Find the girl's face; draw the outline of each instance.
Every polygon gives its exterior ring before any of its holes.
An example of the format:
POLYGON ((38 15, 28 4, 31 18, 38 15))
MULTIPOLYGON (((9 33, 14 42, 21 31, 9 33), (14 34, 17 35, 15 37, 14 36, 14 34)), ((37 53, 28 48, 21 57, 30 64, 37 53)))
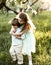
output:
POLYGON ((20 25, 25 24, 25 20, 24 22, 23 20, 19 18, 19 23, 22 24, 20 25))

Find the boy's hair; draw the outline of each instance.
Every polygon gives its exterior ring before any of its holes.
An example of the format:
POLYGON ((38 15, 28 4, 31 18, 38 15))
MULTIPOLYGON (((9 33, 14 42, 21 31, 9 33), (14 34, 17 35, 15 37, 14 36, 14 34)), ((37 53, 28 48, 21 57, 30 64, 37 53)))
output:
POLYGON ((15 17, 12 21, 11 25, 14 26, 16 26, 20 27, 19 20, 16 18, 15 17))

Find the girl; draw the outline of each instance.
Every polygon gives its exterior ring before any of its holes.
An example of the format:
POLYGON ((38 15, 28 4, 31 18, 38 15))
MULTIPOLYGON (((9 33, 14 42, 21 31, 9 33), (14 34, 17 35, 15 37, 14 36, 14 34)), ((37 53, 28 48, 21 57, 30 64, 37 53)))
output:
POLYGON ((20 35, 22 34, 25 34, 25 39, 23 40, 23 48, 22 48, 22 54, 26 55, 25 54, 28 55, 29 65, 34 65, 32 64, 32 56, 31 56, 31 52, 34 52, 35 53, 35 44, 36 44, 35 36, 34 37, 33 30, 35 30, 36 29, 29 17, 26 13, 23 13, 23 12, 19 13, 19 15, 16 18, 18 18, 19 20, 20 25, 24 25, 24 27, 22 28, 22 31, 19 33, 20 35), (20 34, 20 33, 22 33, 20 34), (24 22, 24 23, 23 23, 24 22))

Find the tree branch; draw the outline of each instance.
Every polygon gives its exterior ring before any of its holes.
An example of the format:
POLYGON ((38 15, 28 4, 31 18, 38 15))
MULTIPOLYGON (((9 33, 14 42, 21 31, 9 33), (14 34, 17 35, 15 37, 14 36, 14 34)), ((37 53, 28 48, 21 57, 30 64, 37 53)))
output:
POLYGON ((27 2, 29 1, 27 0, 21 3, 25 4, 27 2))
POLYGON ((18 14, 18 12, 17 12, 14 10, 13 10, 7 6, 5 4, 4 6, 7 10, 8 12, 9 10, 15 12, 13 13, 18 14))
POLYGON ((37 2, 39 0, 37 0, 33 2, 30 6, 31 6, 37 2))

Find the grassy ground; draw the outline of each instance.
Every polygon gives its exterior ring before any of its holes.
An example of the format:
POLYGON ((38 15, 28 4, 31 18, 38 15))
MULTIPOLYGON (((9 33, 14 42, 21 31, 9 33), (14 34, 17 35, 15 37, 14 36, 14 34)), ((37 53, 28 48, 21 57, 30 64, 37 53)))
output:
MULTIPOLYGON (((44 11, 44 12, 37 14, 39 15, 34 16, 33 17, 31 13, 32 12, 28 13, 31 17, 32 20, 36 27, 35 38, 36 36, 36 53, 34 54, 32 53, 33 60, 32 58, 33 62, 34 65, 36 65, 34 64, 39 65, 49 65, 47 64, 51 65, 51 12, 50 11, 48 12, 49 11, 44 11)), ((9 31, 11 27, 8 23, 9 20, 15 17, 15 15, 13 14, 9 14, 7 17, 6 14, 0 14, 0 65, 11 65, 11 62, 10 61, 12 60, 9 53, 9 49, 11 44, 11 38, 9 34, 9 31)), ((28 61, 27 56, 24 56, 24 61, 25 65, 27 65, 28 61)))

